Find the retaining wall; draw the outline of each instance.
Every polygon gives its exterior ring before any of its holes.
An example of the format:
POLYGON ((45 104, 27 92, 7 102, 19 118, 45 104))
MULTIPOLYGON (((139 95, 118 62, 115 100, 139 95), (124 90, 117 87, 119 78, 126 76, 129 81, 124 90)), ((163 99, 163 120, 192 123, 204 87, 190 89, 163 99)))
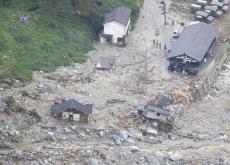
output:
POLYGON ((227 45, 226 44, 225 50, 223 50, 221 54, 218 55, 218 58, 213 59, 214 61, 214 65, 211 69, 209 73, 204 76, 204 77, 200 79, 200 83, 192 90, 191 91, 188 102, 184 104, 183 108, 178 109, 175 114, 175 120, 179 119, 183 113, 187 110, 190 104, 196 102, 200 100, 206 95, 207 95, 209 91, 215 82, 219 74, 220 73, 224 63, 229 59, 229 54, 228 50, 229 46, 227 45))

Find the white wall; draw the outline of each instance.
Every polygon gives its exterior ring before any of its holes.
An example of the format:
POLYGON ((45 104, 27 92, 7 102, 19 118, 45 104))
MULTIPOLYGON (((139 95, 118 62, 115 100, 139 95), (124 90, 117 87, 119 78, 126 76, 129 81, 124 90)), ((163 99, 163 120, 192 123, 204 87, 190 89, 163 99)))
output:
POLYGON ((69 119, 69 116, 72 115, 73 115, 73 120, 76 121, 80 121, 80 114, 74 114, 71 112, 63 112, 62 115, 62 119, 69 119))
POLYGON ((113 35, 113 43, 117 43, 117 38, 122 38, 125 34, 126 36, 126 28, 127 30, 126 26, 123 25, 117 22, 114 21, 109 23, 104 24, 104 34, 105 34, 113 35))

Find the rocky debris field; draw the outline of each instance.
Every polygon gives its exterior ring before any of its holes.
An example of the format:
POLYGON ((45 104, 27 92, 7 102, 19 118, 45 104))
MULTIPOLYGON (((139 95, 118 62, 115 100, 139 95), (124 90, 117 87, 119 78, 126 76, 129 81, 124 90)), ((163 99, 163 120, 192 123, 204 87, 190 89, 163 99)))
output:
MULTIPOLYGON (((167 19, 169 24, 171 19, 177 20, 175 26, 168 25, 164 27, 158 1, 152 0, 146 0, 135 29, 131 34, 126 47, 116 47, 108 45, 95 45, 95 50, 90 52, 88 62, 84 64, 74 64, 69 67, 61 67, 52 73, 35 72, 33 81, 25 84, 15 80, 3 80, 0 85, 1 96, 0 119, 0 164, 29 164, 33 165, 40 164, 84 164, 88 165, 109 164, 152 164, 156 165, 175 164, 223 164, 228 165, 230 156, 229 97, 230 63, 225 64, 212 90, 202 100, 185 107, 183 102, 187 102, 189 93, 194 82, 198 82, 200 77, 196 78, 167 72, 168 62, 165 57, 165 52, 158 47, 152 45, 154 39, 164 44, 169 44, 172 32, 176 28, 181 28, 181 22, 186 23, 191 20, 183 14, 179 14, 184 10, 175 12, 175 1, 166 1, 171 18, 167 19), (174 100, 178 100, 178 107, 185 108, 185 113, 176 121, 172 131, 164 130, 158 122, 145 120, 139 117, 136 112, 136 107, 146 103, 160 94, 165 95, 172 95, 174 100), (94 107, 89 123, 73 123, 54 119, 50 113, 50 107, 54 102, 58 102, 64 99, 74 99, 84 103, 93 103, 94 107), (108 72, 95 70, 95 63, 100 56, 116 56, 116 65, 114 69, 108 72), (148 55, 148 72, 147 79, 143 80, 140 73, 143 68, 143 64, 146 47, 148 55)), ((180 2, 182 8, 188 4, 180 2)), ((218 27, 224 28, 217 23, 218 27)), ((226 29, 230 26, 226 24, 226 29)))

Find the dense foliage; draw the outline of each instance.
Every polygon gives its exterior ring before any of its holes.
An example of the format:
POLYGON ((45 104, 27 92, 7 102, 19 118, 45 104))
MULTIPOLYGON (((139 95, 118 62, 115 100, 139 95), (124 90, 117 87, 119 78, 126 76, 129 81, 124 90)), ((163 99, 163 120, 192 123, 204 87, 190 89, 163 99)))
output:
POLYGON ((117 6, 126 5, 133 9, 133 19, 136 18, 139 10, 138 6, 139 0, 32 0, 2 0, 0 4, 0 64, 1 68, 0 73, 0 78, 15 78, 25 80, 30 80, 32 77, 32 71, 38 70, 47 71, 52 71, 58 66, 65 65, 69 65, 74 62, 85 62, 87 58, 85 53, 93 48, 93 43, 101 29, 103 18, 106 12, 117 6), (23 14, 26 18, 25 22, 21 21, 23 14))

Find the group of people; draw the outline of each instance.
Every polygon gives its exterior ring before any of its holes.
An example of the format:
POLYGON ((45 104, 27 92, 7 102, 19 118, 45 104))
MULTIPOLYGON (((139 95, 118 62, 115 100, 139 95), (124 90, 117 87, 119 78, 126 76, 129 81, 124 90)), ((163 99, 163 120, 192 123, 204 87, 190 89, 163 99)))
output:
MULTIPOLYGON (((159 47, 160 50, 162 47, 161 42, 159 42, 159 41, 154 39, 153 42, 153 46, 155 46, 159 47)), ((166 50, 167 48, 166 44, 164 44, 163 49, 166 50)))

